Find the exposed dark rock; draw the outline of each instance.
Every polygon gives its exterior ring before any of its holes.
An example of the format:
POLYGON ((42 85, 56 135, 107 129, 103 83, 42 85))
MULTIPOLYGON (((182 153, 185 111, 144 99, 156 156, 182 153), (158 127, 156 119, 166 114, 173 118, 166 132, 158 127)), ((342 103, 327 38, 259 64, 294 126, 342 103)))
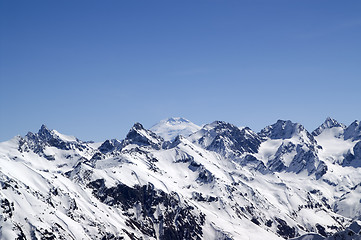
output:
POLYGON ((281 219, 276 217, 275 219, 278 224, 277 227, 277 233, 286 239, 295 237, 295 229, 294 227, 290 227, 285 220, 281 219))
MULTIPOLYGON (((13 215, 14 208, 14 204, 9 202, 9 200, 5 198, 0 200, 0 205, 2 210, 2 214, 8 218, 11 218, 13 215)), ((5 220, 6 222, 6 219, 5 220)))
POLYGON ((26 236, 25 235, 23 230, 19 224, 15 223, 14 224, 15 228, 19 231, 17 238, 14 239, 17 240, 27 240, 26 236))
POLYGON ((295 151, 296 145, 290 142, 287 143, 282 143, 282 144, 278 149, 275 155, 275 158, 268 161, 268 169, 273 172, 280 172, 287 169, 287 167, 284 162, 283 158, 285 157, 285 154, 289 154, 295 151))
POLYGON ((140 146, 149 146, 153 148, 158 150, 161 149, 164 139, 151 131, 146 129, 139 123, 135 123, 128 133, 122 145, 125 146, 129 144, 136 144, 140 146))
POLYGON ((317 154, 311 149, 306 149, 301 145, 297 145, 296 150, 297 153, 291 162, 288 168, 288 171, 299 173, 304 170, 306 170, 310 174, 315 172, 316 170, 316 165, 319 161, 317 154))
POLYGON ((356 120, 352 123, 352 124, 345 129, 344 134, 344 139, 346 140, 350 139, 354 141, 359 140, 361 140, 361 122, 356 120))
POLYGON ((65 150, 78 149, 79 151, 83 151, 87 148, 84 144, 86 143, 80 141, 77 139, 74 141, 66 141, 60 138, 53 130, 49 130, 45 125, 42 125, 39 131, 35 134, 30 132, 23 138, 19 139, 19 152, 25 152, 32 151, 37 154, 43 156, 50 161, 55 160, 54 156, 44 154, 44 150, 46 146, 53 147, 58 149, 65 150))
POLYGON ((93 193, 99 200, 108 205, 121 207, 125 213, 130 209, 139 205, 141 209, 142 222, 130 215, 127 222, 129 226, 139 230, 143 233, 155 237, 155 231, 154 224, 162 224, 162 232, 160 232, 160 239, 200 239, 202 235, 202 226, 204 223, 204 215, 195 211, 193 207, 179 201, 176 194, 167 194, 160 190, 155 190, 152 184, 141 186, 136 185, 132 188, 122 184, 109 188, 105 187, 104 179, 99 179, 89 183, 88 186, 93 189, 93 193), (155 215, 155 211, 160 203, 165 209, 158 218, 155 215))
POLYGON ((115 151, 113 150, 121 151, 122 146, 122 142, 119 141, 115 139, 111 139, 113 140, 107 140, 102 143, 102 144, 98 149, 102 154, 106 154, 107 153, 115 151))
POLYGON ((327 234, 325 230, 325 227, 321 226, 323 225, 317 224, 316 223, 316 228, 318 233, 323 236, 326 237, 327 237, 327 234))
POLYGON ((210 183, 214 181, 214 175, 201 164, 200 164, 193 160, 189 165, 188 168, 194 172, 198 171, 198 176, 196 180, 197 181, 201 183, 210 183))
POLYGON ((233 158, 239 156, 243 153, 247 152, 252 153, 257 153, 259 147, 261 143, 261 138, 249 128, 245 128, 241 129, 231 124, 224 122, 220 121, 216 121, 212 123, 207 125, 206 125, 200 130, 196 133, 201 135, 200 138, 195 140, 198 144, 202 146, 208 150, 213 151, 219 153, 224 156, 233 158), (208 142, 211 140, 210 144, 208 142))
POLYGON ((268 126, 262 130, 259 134, 260 136, 264 138, 277 139, 290 139, 295 136, 298 136, 301 140, 310 142, 311 144, 316 146, 318 144, 317 143, 312 134, 311 134, 300 124, 291 122, 291 121, 278 120, 275 124, 268 126))
POLYGON ((315 173, 316 179, 320 179, 328 170, 328 168, 326 164, 322 161, 320 161, 315 173))
POLYGON ((262 161, 258 160, 257 158, 252 155, 247 154, 243 159, 239 160, 240 165, 244 166, 248 166, 248 167, 256 170, 262 173, 267 173, 267 168, 262 161))
POLYGON ((204 197, 202 193, 197 192, 193 192, 192 195, 192 199, 193 199, 200 202, 213 202, 218 201, 218 197, 208 196, 204 197))
POLYGON ((252 222, 257 225, 261 225, 261 224, 258 220, 258 219, 254 217, 251 219, 251 223, 252 222))
POLYGON ((267 220, 265 223, 265 224, 267 227, 271 227, 273 223, 273 221, 271 220, 267 220))
POLYGON ((353 154, 350 152, 348 152, 344 159, 343 163, 342 161, 342 166, 348 166, 357 167, 361 167, 361 141, 360 141, 354 146, 353 150, 353 154))

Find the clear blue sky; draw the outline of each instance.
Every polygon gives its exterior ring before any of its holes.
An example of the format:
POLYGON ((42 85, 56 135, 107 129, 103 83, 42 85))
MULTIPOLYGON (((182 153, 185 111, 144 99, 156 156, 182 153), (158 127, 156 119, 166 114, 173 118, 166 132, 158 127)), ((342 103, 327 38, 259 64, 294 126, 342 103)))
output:
POLYGON ((209 123, 215 120, 222 120, 241 126, 248 126, 257 131, 279 119, 287 119, 304 124, 307 129, 312 130, 330 116, 348 125, 355 119, 361 120, 361 0, 340 1, 324 0, 217 0, 177 0, 151 1, 147 0, 101 1, 84 0, 40 1, 0 0, 0 142, 19 134, 24 135, 29 131, 37 131, 42 123, 65 134, 74 135, 83 140, 94 140, 99 141, 111 138, 123 139, 134 122, 140 122, 146 127, 150 127, 162 119, 174 116, 185 117, 197 124, 209 123))

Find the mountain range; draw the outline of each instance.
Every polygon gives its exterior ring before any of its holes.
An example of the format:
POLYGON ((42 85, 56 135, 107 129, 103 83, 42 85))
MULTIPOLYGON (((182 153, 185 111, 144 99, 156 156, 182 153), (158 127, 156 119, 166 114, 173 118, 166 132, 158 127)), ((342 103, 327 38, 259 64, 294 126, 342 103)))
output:
POLYGON ((98 143, 80 140, 76 137, 64 135, 43 125, 38 132, 15 137, 8 141, 0 143, 0 239, 205 239, 230 240, 247 239, 277 239, 312 240, 361 239, 361 123, 357 120, 348 126, 329 118, 311 133, 303 125, 287 120, 280 120, 257 133, 246 127, 240 127, 218 120, 200 127, 185 118, 168 118, 148 129, 138 122, 133 125, 124 139, 111 139, 98 143))

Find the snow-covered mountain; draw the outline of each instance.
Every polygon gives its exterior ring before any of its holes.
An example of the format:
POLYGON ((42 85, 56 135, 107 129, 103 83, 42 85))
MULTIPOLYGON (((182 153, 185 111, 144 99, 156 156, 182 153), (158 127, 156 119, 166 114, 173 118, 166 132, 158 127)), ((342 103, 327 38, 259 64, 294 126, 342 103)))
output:
POLYGON ((140 123, 135 123, 123 140, 112 139, 99 143, 85 142, 73 137, 64 135, 43 125, 37 133, 28 133, 25 137, 17 136, 8 141, 0 143, 0 239, 292 239, 360 239, 361 201, 361 155, 360 122, 356 121, 347 127, 333 119, 329 118, 311 134, 301 124, 280 120, 257 133, 246 127, 240 128, 226 122, 218 121, 200 127, 183 118, 172 118, 161 122, 146 130, 140 123))
POLYGON ((312 133, 313 136, 318 136, 324 132, 325 131, 332 132, 333 136, 336 137, 340 138, 344 133, 344 131, 346 128, 346 126, 344 124, 340 123, 336 120, 329 117, 328 116, 324 123, 320 125, 317 129, 315 129, 312 133))
POLYGON ((262 130, 259 134, 264 140, 259 152, 256 156, 264 162, 270 171, 275 172, 279 172, 283 171, 299 173, 305 171, 309 174, 315 173, 317 179, 327 172, 327 167, 324 162, 319 159, 318 154, 318 149, 321 148, 313 136, 300 124, 289 121, 278 120, 275 124, 268 126, 262 130))
POLYGON ((250 152, 253 153, 257 152, 261 141, 260 137, 258 135, 248 128, 243 128, 241 129, 231 124, 225 122, 219 121, 214 122, 206 125, 201 129, 187 138, 192 142, 200 146, 205 149, 216 152, 224 156, 229 157, 236 157, 241 155, 246 152, 250 152))
POLYGON ((171 141, 175 139, 178 135, 181 135, 186 137, 195 132, 199 130, 201 127, 195 124, 184 118, 176 117, 175 117, 163 120, 151 127, 150 130, 160 136, 164 138, 163 139, 167 141, 171 141))

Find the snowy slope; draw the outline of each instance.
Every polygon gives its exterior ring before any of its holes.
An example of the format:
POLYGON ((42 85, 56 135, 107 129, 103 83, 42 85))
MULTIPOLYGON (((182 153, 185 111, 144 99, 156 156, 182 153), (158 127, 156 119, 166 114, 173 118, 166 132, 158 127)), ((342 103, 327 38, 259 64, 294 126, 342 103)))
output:
MULTIPOLYGON (((74 137, 66 136, 42 126, 38 133, 29 133, 24 137, 18 136, 0 144, 0 239, 218 239, 326 239, 337 239, 350 233, 348 227, 354 221, 361 218, 361 169, 357 164, 361 159, 360 142, 355 139, 344 139, 343 134, 339 135, 339 126, 325 124, 316 136, 309 133, 302 125, 288 121, 280 121, 267 127, 258 134, 247 128, 240 128, 228 123, 217 121, 194 130, 189 137, 178 136, 170 143, 164 139, 166 127, 162 129, 162 137, 136 122, 123 141, 114 139, 98 143, 83 142, 74 137)), ((359 234, 353 224, 353 237, 348 239, 357 239, 359 234)))

